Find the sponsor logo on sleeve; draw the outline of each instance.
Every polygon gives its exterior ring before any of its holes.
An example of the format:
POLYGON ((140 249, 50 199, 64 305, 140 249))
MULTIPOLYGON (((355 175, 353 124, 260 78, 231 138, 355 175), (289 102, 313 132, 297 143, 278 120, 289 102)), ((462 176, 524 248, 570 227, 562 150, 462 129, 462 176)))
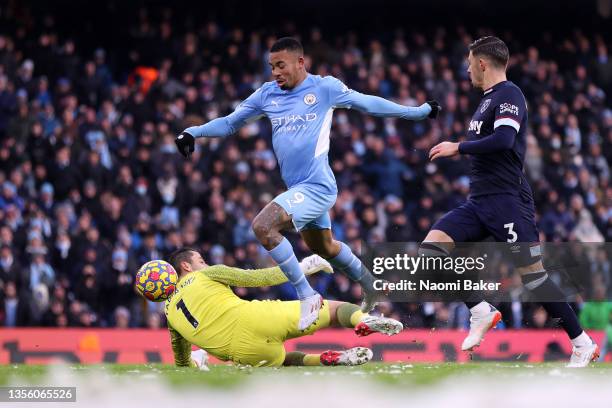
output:
POLYGON ((517 116, 519 115, 519 110, 518 106, 508 103, 504 103, 500 105, 500 115, 506 113, 517 116))

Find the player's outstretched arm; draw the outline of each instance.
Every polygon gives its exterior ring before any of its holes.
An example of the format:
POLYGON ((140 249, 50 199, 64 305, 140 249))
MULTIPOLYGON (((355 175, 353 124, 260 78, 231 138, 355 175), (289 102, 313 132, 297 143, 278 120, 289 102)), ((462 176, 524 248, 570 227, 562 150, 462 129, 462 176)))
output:
POLYGON ((408 120, 421 120, 428 117, 432 118, 436 118, 441 108, 437 101, 429 101, 417 107, 411 107, 398 104, 377 96, 364 94, 357 92, 352 92, 350 99, 352 107, 360 111, 374 116, 387 117, 396 117, 408 120))
POLYGON ((434 160, 438 158, 452 156, 456 154, 468 154, 473 155, 497 153, 505 150, 512 149, 514 145, 523 120, 526 113, 526 107, 523 94, 516 88, 511 88, 504 91, 502 98, 495 109, 494 132, 489 135, 476 140, 465 141, 460 143, 443 142, 433 148, 430 152, 430 159, 434 160))
MULTIPOLYGON (((258 287, 273 286, 282 284, 288 281, 286 276, 279 267, 275 267, 251 270, 248 270, 220 265, 214 265, 199 271, 211 279, 230 286, 241 287, 258 287)), ((333 272, 331 265, 321 257, 314 255, 304 259, 299 265, 306 276, 322 271, 329 273, 333 272)))
POLYGON ((494 153, 512 148, 514 146, 517 130, 509 126, 501 126, 496 129, 494 133, 481 139, 472 141, 465 141, 460 143, 452 142, 442 142, 432 148, 429 153, 430 160, 434 160, 445 157, 451 157, 460 154, 470 154, 470 155, 494 153))
POLYGON ((494 133, 478 140, 460 142, 458 148, 458 152, 462 154, 486 154, 493 153, 509 149, 511 149, 514 145, 517 132, 513 127, 507 126, 501 126, 496 129, 494 133))
POLYGON ((175 140, 178 151, 188 159, 195 149, 195 139, 202 137, 225 137, 235 133, 246 124, 257 119, 263 115, 261 108, 261 87, 239 105, 234 112, 227 116, 215 119, 205 124, 186 128, 175 140))
POLYGON ((340 108, 353 108, 365 113, 375 116, 386 117, 396 117, 409 120, 421 120, 428 117, 432 118, 436 118, 441 109, 440 104, 436 101, 429 101, 417 107, 409 107, 395 103, 380 97, 359 93, 349 88, 339 80, 333 77, 325 77, 324 87, 328 90, 329 98, 331 105, 340 108))
POLYGON ((191 344, 185 339, 175 330, 168 323, 168 327, 170 334, 171 343, 175 361, 175 365, 179 367, 196 367, 196 363, 192 361, 191 356, 191 344))

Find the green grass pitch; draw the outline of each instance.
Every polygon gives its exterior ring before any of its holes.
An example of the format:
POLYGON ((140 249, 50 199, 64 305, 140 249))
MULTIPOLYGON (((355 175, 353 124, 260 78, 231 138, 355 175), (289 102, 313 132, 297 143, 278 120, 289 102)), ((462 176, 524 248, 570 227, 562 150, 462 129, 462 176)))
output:
MULTIPOLYGON (((253 379, 264 378, 269 381, 278 378, 299 380, 305 377, 320 378, 348 377, 352 378, 359 377, 384 384, 414 386, 434 385, 444 379, 472 374, 496 378, 500 380, 524 377, 528 375, 544 375, 564 369, 565 363, 471 363, 411 364, 399 363, 372 363, 355 367, 300 367, 264 368, 240 367, 225 365, 210 365, 210 371, 201 371, 191 368, 179 368, 169 365, 158 364, 136 365, 109 364, 103 365, 67 365, 61 368, 77 377, 100 376, 128 381, 138 377, 142 379, 162 379, 171 386, 190 387, 205 386, 223 388, 239 387, 253 379)), ((0 385, 44 385, 51 367, 36 365, 0 365, 0 385)), ((612 378, 612 363, 597 363, 584 370, 573 370, 561 371, 578 374, 582 372, 612 378)))

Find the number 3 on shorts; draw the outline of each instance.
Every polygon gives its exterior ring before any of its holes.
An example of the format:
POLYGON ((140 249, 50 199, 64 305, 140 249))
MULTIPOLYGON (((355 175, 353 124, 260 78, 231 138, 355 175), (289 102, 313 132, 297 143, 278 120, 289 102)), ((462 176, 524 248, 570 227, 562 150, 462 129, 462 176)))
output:
POLYGON ((515 243, 518 237, 517 233, 513 230, 514 226, 514 223, 506 223, 508 224, 504 224, 504 228, 506 228, 508 229, 508 233, 510 237, 507 240, 508 243, 515 243))
POLYGON ((293 206, 294 205, 299 204, 303 202, 305 197, 304 196, 302 193, 298 192, 295 192, 293 196, 293 200, 289 199, 285 199, 288 204, 291 209, 293 206))

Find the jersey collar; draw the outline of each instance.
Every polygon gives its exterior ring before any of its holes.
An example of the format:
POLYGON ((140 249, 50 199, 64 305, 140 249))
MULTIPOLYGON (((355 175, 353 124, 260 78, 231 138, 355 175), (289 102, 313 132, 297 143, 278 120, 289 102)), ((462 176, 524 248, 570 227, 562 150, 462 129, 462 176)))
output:
POLYGON ((194 272, 195 273, 199 271, 193 271, 185 275, 181 278, 179 280, 176 284, 176 288, 177 287, 188 278, 192 276, 193 276, 194 272))
POLYGON ((509 81, 505 80, 498 83, 483 92, 483 95, 486 95, 492 92, 508 82, 509 81))

